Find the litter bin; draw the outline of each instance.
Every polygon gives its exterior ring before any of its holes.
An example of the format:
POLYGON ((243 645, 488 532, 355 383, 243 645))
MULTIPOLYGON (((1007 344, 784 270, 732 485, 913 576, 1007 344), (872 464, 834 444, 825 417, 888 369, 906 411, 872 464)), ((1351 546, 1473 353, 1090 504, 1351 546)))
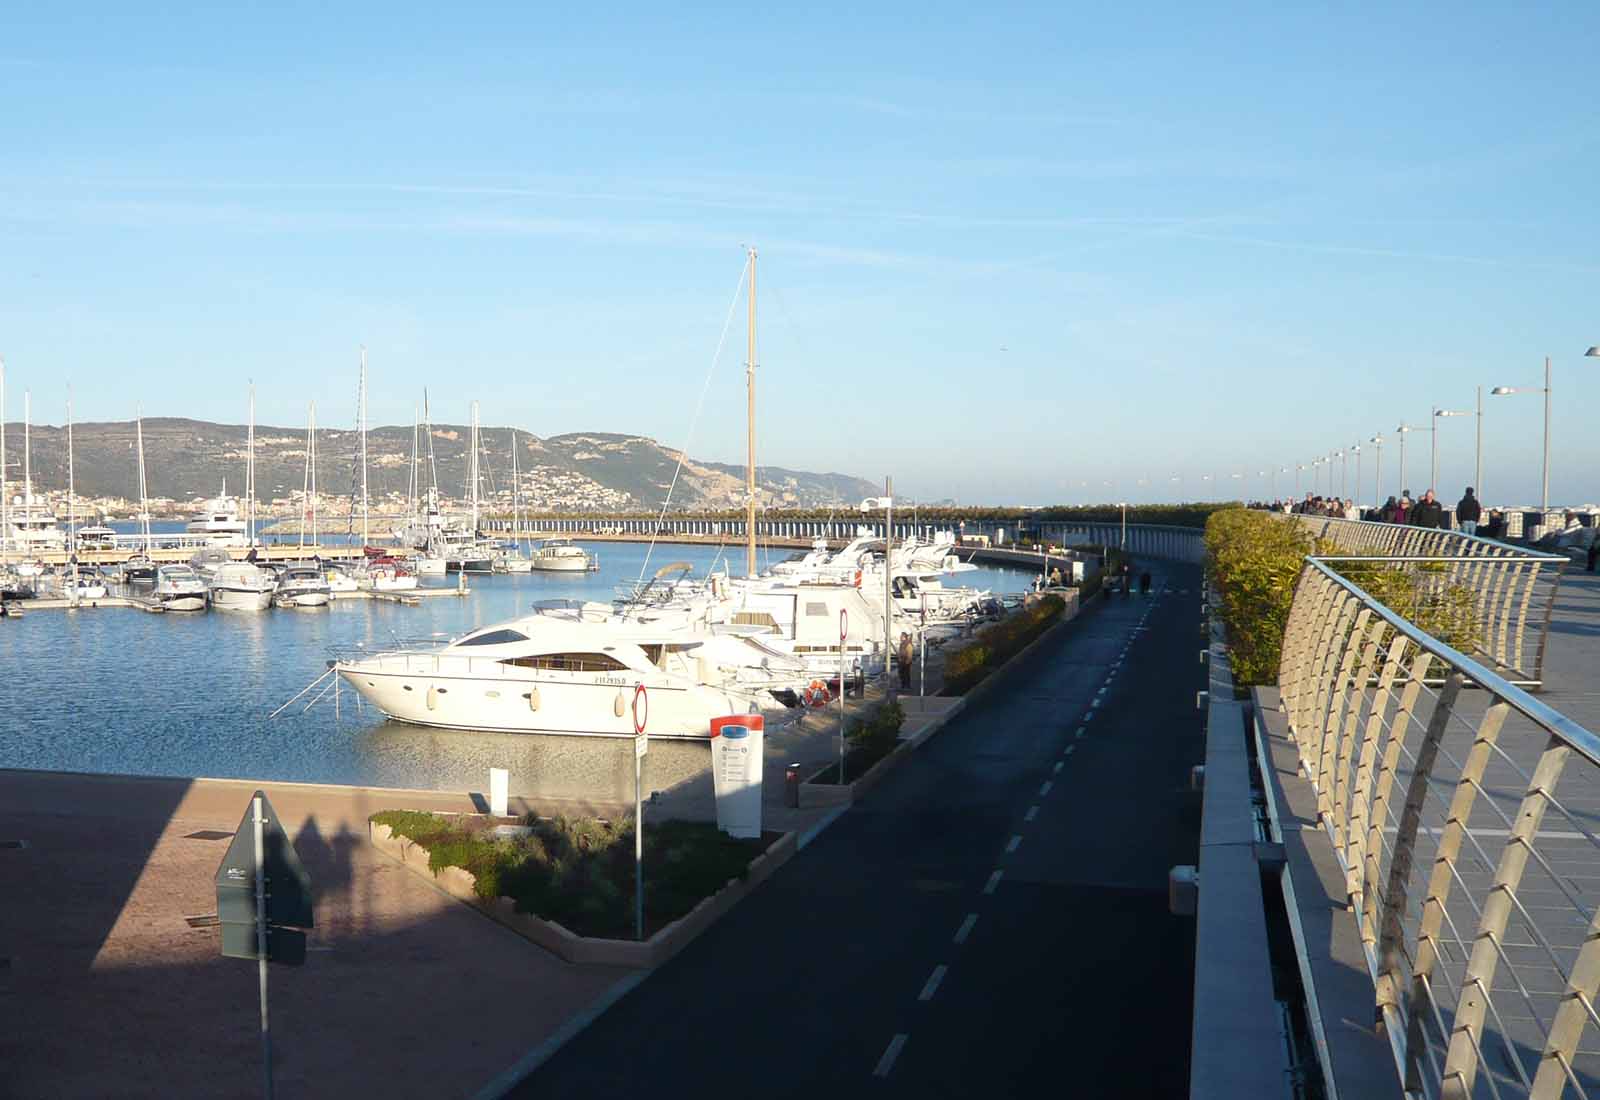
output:
POLYGON ((799 796, 801 780, 800 775, 801 766, 798 762, 788 765, 785 776, 785 790, 784 795, 785 805, 790 808, 799 808, 799 796))

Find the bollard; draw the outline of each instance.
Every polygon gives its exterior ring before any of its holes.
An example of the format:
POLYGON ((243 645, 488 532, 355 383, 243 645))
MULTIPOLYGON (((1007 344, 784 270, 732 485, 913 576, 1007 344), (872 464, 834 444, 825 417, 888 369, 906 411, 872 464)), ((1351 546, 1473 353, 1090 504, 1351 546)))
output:
POLYGON ((1208 703, 1209 697, 1209 692, 1205 690, 1197 691, 1196 705, 1197 709, 1205 709, 1208 703))
POLYGON ((1205 665, 1207 662, 1209 654, 1209 650, 1203 649, 1199 651, 1198 661, 1201 665, 1205 665))
POLYGON ((784 802, 787 807, 798 809, 800 804, 801 766, 797 761, 787 766, 785 774, 785 783, 784 802))
POLYGON ((1190 789, 1193 791, 1203 791, 1204 785, 1205 773, 1206 769, 1204 764, 1192 766, 1190 770, 1190 789))
POLYGON ((1192 865, 1179 865, 1169 869, 1169 912, 1176 916, 1194 916, 1197 910, 1198 892, 1198 869, 1192 865))

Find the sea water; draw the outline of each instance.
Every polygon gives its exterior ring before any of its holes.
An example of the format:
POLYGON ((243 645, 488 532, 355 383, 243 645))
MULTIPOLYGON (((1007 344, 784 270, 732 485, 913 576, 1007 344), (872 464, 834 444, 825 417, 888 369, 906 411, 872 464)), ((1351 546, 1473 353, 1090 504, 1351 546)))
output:
MULTIPOLYGON (((742 572, 742 550, 692 546, 603 543, 582 545, 600 558, 600 571, 584 574, 468 575, 469 595, 423 599, 416 607, 375 600, 341 600, 324 609, 150 614, 131 607, 34 611, 19 619, 0 619, 0 767, 192 777, 200 776, 450 790, 484 790, 490 766, 511 769, 513 793, 555 798, 611 800, 632 792, 632 756, 602 739, 435 730, 386 720, 347 688, 321 693, 335 677, 273 718, 270 714, 322 674, 334 651, 377 650, 424 638, 445 639, 517 615, 543 599, 610 600, 616 585, 637 580, 672 562, 686 562, 702 577, 715 565, 742 572)), ((659 743, 652 746, 652 771, 665 778, 703 768, 704 745, 659 743)), ((1030 572, 986 568, 960 576, 964 584, 1000 593, 1021 591, 1034 579, 1030 572)), ((453 577, 423 579, 424 586, 455 587, 453 577)))

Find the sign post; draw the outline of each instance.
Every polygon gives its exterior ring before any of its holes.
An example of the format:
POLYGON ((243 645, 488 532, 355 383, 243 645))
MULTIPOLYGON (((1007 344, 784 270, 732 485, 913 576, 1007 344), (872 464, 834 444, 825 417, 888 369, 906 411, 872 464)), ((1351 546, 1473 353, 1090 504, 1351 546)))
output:
POLYGON ((267 962, 302 965, 305 957, 305 932, 297 930, 313 927, 310 881, 265 794, 257 790, 215 875, 222 956, 255 960, 258 965, 260 1031, 263 1054, 263 1094, 269 1100, 274 1096, 268 1007, 267 962))
POLYGON ((846 684, 846 640, 848 632, 847 626, 848 620, 847 609, 841 607, 839 622, 840 640, 839 644, 840 660, 839 696, 840 708, 839 739, 839 784, 844 786, 845 780, 846 684))
POLYGON ((648 713, 648 697, 643 683, 636 685, 632 706, 632 715, 635 732, 635 751, 634 755, 635 775, 635 913, 636 939, 642 942, 644 938, 644 905, 642 856, 643 840, 642 797, 642 762, 648 751, 648 738, 646 732, 648 713))

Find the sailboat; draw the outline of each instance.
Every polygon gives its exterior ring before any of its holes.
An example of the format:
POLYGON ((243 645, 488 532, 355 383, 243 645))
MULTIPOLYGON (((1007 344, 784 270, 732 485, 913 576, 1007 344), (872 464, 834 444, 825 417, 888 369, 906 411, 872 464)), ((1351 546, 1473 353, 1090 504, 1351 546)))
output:
POLYGON ((137 475, 140 506, 138 517, 143 544, 121 566, 123 581, 130 583, 151 583, 155 581, 157 567, 151 555, 152 543, 148 505, 146 471, 142 438, 142 409, 136 412, 137 475))
POLYGON ((328 583, 337 591, 347 580, 354 588, 379 591, 397 591, 413 589, 417 586, 417 577, 392 557, 370 546, 370 505, 367 451, 367 419, 366 350, 363 345, 360 354, 359 410, 359 449, 363 559, 346 572, 329 570, 328 583))
POLYGON ((516 429, 511 432, 513 504, 512 532, 514 539, 514 548, 501 553, 496 564, 508 573, 527 573, 534 567, 534 563, 525 552, 521 528, 520 499, 520 474, 518 458, 519 447, 516 429))
MULTIPOLYGON (((208 579, 209 596, 212 606, 219 609, 256 611, 265 610, 271 605, 278 579, 274 573, 249 561, 238 562, 228 561, 219 565, 208 579)), ((245 523, 249 546, 253 552, 256 540, 256 498, 254 444, 254 385, 249 390, 249 426, 247 430, 246 495, 245 523)))
MULTIPOLYGON (((34 555, 44 552, 57 552, 66 550, 68 542, 47 502, 34 493, 31 478, 31 395, 25 390, 24 419, 24 474, 22 496, 12 502, 14 506, 10 514, 10 532, 13 545, 25 555, 34 555), (20 503, 20 514, 14 507, 20 503)), ((25 561, 17 565, 18 573, 36 575, 44 570, 38 561, 25 561)))

